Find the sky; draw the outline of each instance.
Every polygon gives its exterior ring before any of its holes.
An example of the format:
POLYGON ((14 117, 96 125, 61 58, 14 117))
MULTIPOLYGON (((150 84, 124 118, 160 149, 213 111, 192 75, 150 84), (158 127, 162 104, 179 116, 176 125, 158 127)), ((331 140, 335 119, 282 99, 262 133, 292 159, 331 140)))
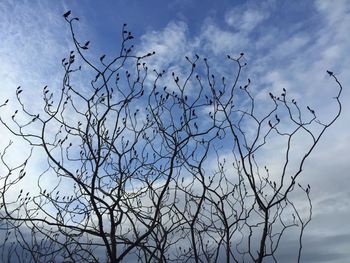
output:
MULTIPOLYGON (((350 226, 348 222, 350 215, 350 164, 349 160, 350 132, 350 108, 348 102, 350 98, 350 38, 348 33, 350 26, 350 1, 345 0, 329 1, 277 1, 181 0, 167 1, 157 0, 141 1, 131 0, 77 1, 1 0, 0 8, 0 104, 8 98, 13 98, 17 86, 23 86, 26 90, 26 99, 34 110, 40 104, 32 99, 40 93, 44 84, 59 88, 63 72, 59 62, 73 49, 68 26, 61 15, 68 10, 72 10, 72 14, 80 18, 76 34, 82 39, 90 40, 91 51, 97 58, 102 54, 114 54, 119 51, 121 26, 126 23, 135 36, 135 46, 137 50, 145 52, 156 50, 157 56, 150 62, 152 67, 181 70, 185 55, 197 54, 207 56, 218 69, 225 71, 221 62, 227 54, 238 54, 243 51, 248 65, 246 73, 252 81, 252 88, 263 104, 268 92, 279 93, 284 87, 296 98, 306 101, 326 119, 334 113, 334 105, 332 99, 336 93, 336 85, 325 72, 331 69, 343 85, 344 91, 342 98, 343 110, 341 117, 328 131, 305 165, 301 178, 301 182, 310 184, 312 188, 313 218, 305 233, 303 258, 303 262, 344 262, 350 258, 350 226)), ((0 131, 1 135, 0 148, 4 147, 10 138, 1 126, 0 131)), ((282 256, 288 259, 288 249, 281 252, 282 256)))

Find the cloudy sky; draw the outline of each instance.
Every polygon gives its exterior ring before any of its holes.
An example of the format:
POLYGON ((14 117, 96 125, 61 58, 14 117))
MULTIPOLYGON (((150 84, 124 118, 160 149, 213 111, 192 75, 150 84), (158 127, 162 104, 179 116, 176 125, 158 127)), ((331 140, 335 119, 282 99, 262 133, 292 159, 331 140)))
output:
MULTIPOLYGON (((152 62, 152 66, 169 69, 184 62, 184 56, 197 53, 207 57, 220 68, 220 62, 228 54, 238 54, 244 51, 248 66, 246 73, 252 81, 252 88, 263 100, 269 91, 279 92, 284 88, 288 89, 295 97, 304 99, 326 119, 334 113, 332 98, 336 93, 336 84, 326 75, 326 70, 332 70, 344 86, 343 103, 343 112, 341 117, 323 138, 313 155, 307 162, 301 180, 312 186, 313 219, 305 234, 303 262, 344 262, 350 258, 350 187, 350 156, 349 152, 350 140, 350 108, 348 102, 350 98, 350 1, 345 0, 329 1, 288 1, 176 0, 172 1, 154 0, 142 1, 130 0, 78 1, 0 0, 0 104, 15 93, 16 86, 22 85, 26 90, 27 98, 36 108, 33 98, 40 93, 44 84, 59 88, 62 72, 60 62, 72 48, 69 29, 62 16, 65 11, 72 10, 72 14, 81 18, 77 31, 79 38, 91 41, 91 52, 98 57, 102 54, 116 54, 119 49, 121 25, 125 22, 134 34, 136 48, 141 51, 156 51, 157 55, 152 62)), ((3 135, 0 144, 2 148, 7 142, 5 132, 0 128, 3 135)))

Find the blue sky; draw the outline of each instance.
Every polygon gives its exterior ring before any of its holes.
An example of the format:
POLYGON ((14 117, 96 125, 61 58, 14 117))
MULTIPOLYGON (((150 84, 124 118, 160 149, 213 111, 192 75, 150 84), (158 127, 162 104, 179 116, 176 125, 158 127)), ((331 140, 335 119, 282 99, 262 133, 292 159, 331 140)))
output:
MULTIPOLYGON (((344 86, 343 104, 343 114, 336 124, 331 128, 307 163, 301 181, 311 185, 314 208, 313 220, 305 235, 304 262, 345 262, 350 256, 350 230, 348 222, 350 215, 349 165, 350 127, 349 101, 350 69, 350 40, 348 31, 350 27, 350 2, 345 0, 331 1, 228 1, 193 0, 157 1, 108 1, 49 1, 1 0, 0 8, 0 102, 13 95, 18 85, 26 87, 29 101, 47 84, 54 88, 59 86, 62 75, 60 61, 72 48, 68 27, 61 15, 66 11, 72 9, 72 14, 79 17, 81 21, 76 27, 79 38, 91 41, 91 53, 98 58, 102 53, 112 54, 119 50, 121 25, 126 22, 135 36, 135 43, 137 50, 146 52, 155 50, 158 55, 149 63, 154 67, 181 71, 185 56, 197 53, 208 57, 219 71, 228 72, 221 62, 227 54, 238 54, 244 51, 248 66, 246 73, 252 80, 254 92, 263 104, 270 91, 278 93, 285 87, 296 98, 306 101, 326 118, 334 112, 334 105, 331 99, 334 95, 336 87, 326 74, 327 69, 333 70, 344 86)), ((3 139, 0 143, 1 148, 7 143, 7 134, 3 130, 3 139)), ((288 249, 281 252, 288 258, 288 249)), ((33 103, 33 109, 40 106, 33 103)))

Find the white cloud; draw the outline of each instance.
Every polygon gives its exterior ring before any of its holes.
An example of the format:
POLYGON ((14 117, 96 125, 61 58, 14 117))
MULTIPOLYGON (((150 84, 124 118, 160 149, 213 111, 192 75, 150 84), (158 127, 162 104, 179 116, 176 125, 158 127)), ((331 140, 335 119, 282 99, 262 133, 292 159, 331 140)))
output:
POLYGON ((268 18, 268 13, 262 10, 260 10, 256 8, 249 8, 245 9, 241 7, 236 7, 238 8, 233 9, 226 14, 225 16, 225 20, 228 25, 240 31, 248 33, 254 29, 260 24, 267 18, 268 18))
POLYGON ((152 69, 156 67, 162 69, 167 68, 175 63, 180 61, 184 59, 184 55, 191 50, 191 45, 187 38, 187 25, 182 22, 170 22, 163 31, 154 31, 148 32, 141 37, 142 45, 138 51, 138 55, 144 55, 150 52, 156 51, 156 56, 152 57, 149 64, 152 69))
POLYGON ((348 16, 350 11, 350 6, 349 1, 345 0, 338 0, 335 4, 335 2, 319 0, 315 0, 315 5, 316 9, 321 13, 324 14, 328 21, 331 26, 334 26, 340 22, 343 21, 344 17, 348 16))
MULTIPOLYGON (((60 63, 62 58, 68 54, 72 47, 69 31, 61 13, 51 9, 50 5, 44 2, 28 3, 20 3, 5 0, 0 2, 0 40, 0 55, 1 59, 0 68, 0 105, 8 98, 10 99, 8 105, 0 109, 1 117, 14 127, 11 117, 15 110, 19 110, 18 116, 21 111, 15 96, 17 86, 22 86, 23 91, 21 98, 30 113, 41 113, 44 103, 42 97, 42 89, 46 84, 52 92, 59 92, 62 87, 63 70, 60 63)), ((39 193, 36 183, 39 176, 47 166, 47 160, 42 150, 36 149, 29 161, 26 170, 26 176, 14 187, 8 191, 8 198, 16 198, 20 189, 31 194, 39 193)), ((5 157, 11 167, 16 166, 27 157, 31 148, 28 143, 12 135, 1 124, 0 131, 2 136, 0 144, 0 152, 11 139, 14 143, 5 157)), ((43 187, 55 187, 57 177, 50 174, 44 181, 43 187)), ((0 170, 2 183, 8 171, 2 164, 0 170)), ((32 133, 40 132, 38 125, 33 125, 30 130, 25 131, 32 133)), ((14 172, 8 180, 13 180, 19 176, 14 172)), ((57 132, 56 127, 50 126, 50 132, 57 132)), ((19 115, 17 119, 24 120, 19 115)))
POLYGON ((275 56, 278 57, 286 57, 289 55, 298 56, 299 53, 304 53, 302 49, 309 41, 309 37, 306 35, 294 35, 292 36, 281 43, 277 45, 276 49, 273 51, 275 56))
POLYGON ((227 30, 224 30, 215 24, 211 22, 207 22, 202 28, 200 35, 195 38, 196 48, 201 49, 206 56, 216 55, 217 56, 223 56, 232 52, 240 53, 242 49, 246 46, 247 42, 247 38, 241 34, 236 32, 232 32, 227 30))

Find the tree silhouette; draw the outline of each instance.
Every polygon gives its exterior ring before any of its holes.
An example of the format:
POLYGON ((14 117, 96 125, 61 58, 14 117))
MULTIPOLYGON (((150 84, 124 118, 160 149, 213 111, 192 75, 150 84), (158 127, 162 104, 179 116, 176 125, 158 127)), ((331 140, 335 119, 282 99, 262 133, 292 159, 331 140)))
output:
MULTIPOLYGON (((270 93, 269 103, 259 104, 255 93, 250 90, 251 80, 243 81, 241 76, 245 66, 243 52, 238 57, 226 56, 237 70, 232 78, 218 77, 208 60, 197 55, 185 57, 189 68, 187 75, 149 69, 146 61, 156 53, 137 55, 131 44, 133 36, 124 23, 122 30, 122 43, 119 55, 113 58, 103 55, 95 62, 87 57, 90 41, 80 43, 76 36, 73 25, 77 20, 69 11, 63 15, 70 27, 75 48, 62 62, 64 73, 62 87, 59 92, 50 90, 46 85, 43 89, 43 110, 40 114, 31 112, 29 107, 21 99, 23 89, 19 86, 15 94, 22 110, 14 112, 11 122, 1 117, 2 124, 17 137, 26 140, 31 150, 26 159, 16 164, 7 159, 12 142, 1 152, 1 161, 4 173, 0 175, 1 187, 0 225, 3 233, 2 262, 174 262, 278 262, 277 252, 283 237, 291 229, 299 233, 297 255, 299 263, 301 256, 303 231, 311 219, 312 208, 309 185, 305 187, 297 183, 305 162, 326 130, 334 123, 341 113, 340 99, 342 87, 333 73, 328 72, 338 85, 335 114, 328 122, 321 121, 314 110, 308 107, 304 110, 294 99, 290 99, 285 88, 279 97, 270 93), (46 159, 46 167, 37 178, 37 190, 27 192, 17 188, 29 170, 29 162, 37 149, 46 159), (276 138, 284 143, 279 153, 282 158, 281 169, 270 170, 267 159, 272 143, 276 138), (89 87, 79 85, 73 78, 85 71, 94 74, 89 87), (298 208, 293 193, 304 194, 308 207, 306 211, 298 208), (298 147, 298 135, 308 141, 301 154, 298 147)), ((8 100, 0 107, 6 109, 8 100)))

